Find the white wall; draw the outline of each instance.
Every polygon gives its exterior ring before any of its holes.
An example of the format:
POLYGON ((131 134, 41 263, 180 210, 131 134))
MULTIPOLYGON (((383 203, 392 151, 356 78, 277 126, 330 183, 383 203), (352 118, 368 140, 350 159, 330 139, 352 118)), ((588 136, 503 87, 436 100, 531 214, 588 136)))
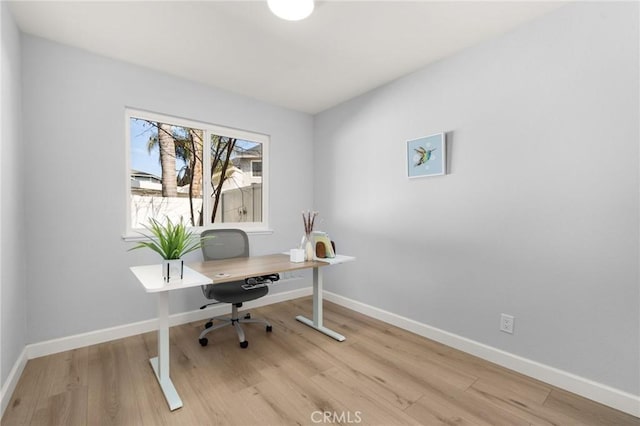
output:
POLYGON ((326 288, 335 293, 639 396, 640 392, 639 231, 639 39, 637 3, 573 3, 498 39, 480 45, 318 115, 315 124, 315 200, 339 251, 357 256, 359 261, 328 272, 326 288), (406 176, 406 140, 444 131, 449 132, 450 173, 446 176, 408 180, 406 176), (514 335, 498 332, 500 312, 516 316, 514 335))
MULTIPOLYGON (((126 178, 125 106, 271 135, 270 212, 272 235, 251 235, 252 254, 288 249, 298 243, 302 230, 298 213, 312 204, 312 174, 307 169, 312 160, 313 119, 309 115, 283 109, 152 71, 101 57, 25 34, 23 38, 23 102, 25 157, 29 170, 25 173, 28 275, 28 344, 156 317, 156 299, 145 293, 127 267, 134 265, 159 262, 154 253, 142 250, 126 252, 133 244, 124 242, 121 237, 125 230, 126 178)), ((198 288, 170 294, 171 312, 183 312, 197 309, 205 299, 198 288)), ((287 290, 307 283, 293 282, 272 288, 272 292, 287 290)), ((200 253, 192 253, 188 259, 200 259, 200 253)))
POLYGON ((24 233, 23 183, 21 178, 22 168, 21 121, 21 69, 20 34, 7 7, 6 2, 0 2, 2 53, 1 68, 1 94, 0 126, 1 130, 0 149, 0 309, 1 316, 0 347, 0 386, 4 386, 10 372, 26 345, 27 321, 24 233))

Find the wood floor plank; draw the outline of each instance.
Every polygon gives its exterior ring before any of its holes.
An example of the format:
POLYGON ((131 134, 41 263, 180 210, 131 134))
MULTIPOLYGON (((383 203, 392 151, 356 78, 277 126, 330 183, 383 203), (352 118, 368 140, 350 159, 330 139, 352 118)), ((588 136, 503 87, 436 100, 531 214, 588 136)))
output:
POLYGON ((88 348, 83 348, 52 355, 46 358, 47 363, 46 370, 46 380, 41 381, 39 397, 30 423, 39 425, 54 424, 66 424, 70 425, 77 424, 85 424, 87 415, 86 402, 87 397, 88 353, 88 348))
POLYGON ((411 407, 406 410, 406 413, 414 417, 419 415, 422 411, 426 411, 434 415, 440 419, 446 419, 450 421, 457 418, 464 419, 464 421, 479 425, 490 426, 527 426, 531 424, 521 417, 516 415, 493 404, 488 404, 480 398, 469 392, 455 389, 446 394, 430 390, 426 390, 425 395, 411 407), (421 409, 414 408, 416 405, 421 409))
POLYGON ((73 390, 79 387, 86 387, 88 374, 88 348, 78 349, 51 355, 49 358, 49 364, 48 368, 51 381, 48 388, 42 391, 48 395, 56 395, 73 390))
POLYGON ((256 380, 255 371, 249 369, 242 365, 242 360, 236 360, 231 368, 237 367, 237 380, 229 380, 225 377, 229 374, 227 362, 229 358, 234 358, 234 354, 230 355, 227 351, 233 350, 237 355, 242 350, 231 342, 221 342, 215 345, 202 347, 196 342, 199 331, 191 327, 178 327, 173 337, 180 348, 179 352, 175 350, 171 352, 172 362, 171 378, 186 406, 173 412, 171 420, 180 424, 201 424, 203 419, 207 419, 208 424, 232 424, 235 418, 233 413, 236 405, 235 398, 230 397, 250 386, 256 380))
POLYGON ((362 344, 374 346, 388 350, 392 350, 396 357, 404 356, 409 359, 418 357, 444 369, 449 369, 468 376, 477 378, 480 382, 495 383, 509 395, 518 395, 526 399, 530 399, 542 404, 551 390, 550 386, 468 354, 445 346, 400 329, 387 325, 377 330, 370 328, 363 332, 367 334, 367 338, 362 344), (428 342, 424 345, 420 340, 428 342))
POLYGON ((400 410, 395 409, 387 401, 377 398, 375 394, 368 389, 360 387, 357 382, 354 382, 348 373, 336 367, 326 372, 321 373, 310 380, 325 392, 331 395, 340 402, 340 406, 330 411, 330 413, 339 416, 353 418, 361 418, 363 423, 369 425, 420 425, 420 422, 400 410))
POLYGON ((111 425, 142 424, 143 422, 135 397, 135 385, 132 380, 129 361, 126 355, 126 350, 122 339, 112 342, 93 346, 89 348, 89 373, 88 382, 89 394, 87 412, 88 424, 95 425, 111 425))
POLYGON ((140 410, 140 416, 142 419, 142 425, 147 425, 151 426, 156 425, 160 426, 168 424, 163 413, 166 413, 168 407, 149 361, 150 358, 156 355, 155 352, 151 354, 150 349, 147 345, 143 336, 135 336, 123 339, 123 342, 130 365, 129 371, 131 376, 131 382, 135 387, 134 397, 140 410))
POLYGON ((67 391, 62 392, 48 397, 45 403, 40 405, 35 412, 30 424, 31 425, 53 426, 64 425, 72 426, 77 425, 85 425, 88 423, 87 414, 87 409, 88 391, 87 386, 77 386, 67 391))
POLYGON ((464 408, 457 405, 446 400, 442 400, 425 396, 414 403, 404 411, 423 425, 430 425, 437 426, 444 425, 467 426, 487 426, 488 424, 481 419, 476 418, 472 413, 467 412, 464 408))
POLYGON ((541 404, 545 401, 551 390, 551 386, 526 376, 468 354, 458 350, 452 350, 445 355, 439 357, 440 361, 444 362, 451 367, 478 377, 480 381, 494 384, 502 389, 510 395, 517 395, 523 398, 533 400, 541 404))
POLYGON ((40 392, 50 381, 50 376, 48 367, 51 357, 42 357, 34 359, 28 361, 20 378, 10 402, 4 414, 1 424, 5 426, 29 425, 37 408, 39 399, 44 396, 40 392))
POLYGON ((516 394, 512 394, 506 389, 499 386, 499 385, 479 380, 470 387, 467 392, 475 396, 484 403, 494 405, 505 411, 515 415, 534 425, 544 426, 574 424, 575 420, 565 414, 548 410, 541 404, 531 399, 516 394))
POLYGON ((478 377, 467 373, 431 356, 429 348, 424 348, 420 349, 416 348, 413 352, 403 351, 396 346, 382 345, 372 342, 362 341, 353 346, 357 348, 362 348, 359 352, 363 357, 368 353, 382 360, 386 363, 390 362, 401 367, 406 375, 416 377, 421 377, 434 384, 441 383, 443 387, 454 387, 462 390, 466 389, 479 379, 478 377))
POLYGON ((288 372, 281 369, 272 369, 265 373, 269 377, 268 381, 256 386, 256 390, 269 405, 273 407, 274 412, 280 413, 282 424, 309 424, 313 412, 335 411, 340 405, 334 398, 316 387, 309 377, 302 374, 288 372), (286 381, 278 380, 284 374, 291 378, 286 381))
POLYGON ((587 425, 602 426, 608 426, 612 425, 621 426, 640 426, 640 418, 635 417, 603 405, 563 390, 554 388, 545 402, 544 406, 555 411, 559 411, 574 419, 576 423, 587 425))
POLYGON ((212 332, 207 347, 200 346, 197 339, 205 321, 170 328, 171 378, 184 404, 181 409, 170 411, 148 360, 157 354, 157 333, 152 332, 28 361, 2 419, 2 426, 25 425, 115 425, 184 426, 199 425, 250 426, 310 425, 319 423, 379 425, 410 424, 433 425, 624 425, 640 426, 640 419, 590 401, 472 356, 325 301, 325 325, 347 336, 347 341, 338 342, 295 320, 297 314, 310 315, 312 300, 308 297, 251 310, 253 316, 267 317, 273 325, 273 333, 267 333, 262 325, 245 325, 249 348, 240 349, 235 331, 231 327, 212 332))

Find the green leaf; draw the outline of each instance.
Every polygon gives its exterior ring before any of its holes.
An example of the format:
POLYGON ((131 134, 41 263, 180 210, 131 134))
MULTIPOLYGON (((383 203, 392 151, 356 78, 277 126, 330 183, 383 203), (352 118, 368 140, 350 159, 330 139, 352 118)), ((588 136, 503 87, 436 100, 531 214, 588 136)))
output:
POLYGON ((158 253, 164 259, 179 259, 186 254, 199 249, 202 245, 203 241, 213 237, 198 238, 187 228, 182 218, 175 224, 167 216, 165 225, 151 217, 149 225, 144 225, 151 235, 140 232, 140 234, 150 240, 139 243, 127 251, 143 248, 148 248, 158 253))

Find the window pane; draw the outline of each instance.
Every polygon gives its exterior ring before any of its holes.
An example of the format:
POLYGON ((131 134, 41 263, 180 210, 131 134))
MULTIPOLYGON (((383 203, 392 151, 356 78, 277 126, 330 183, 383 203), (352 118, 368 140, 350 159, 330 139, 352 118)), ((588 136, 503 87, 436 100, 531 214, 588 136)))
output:
POLYGON ((211 139, 211 190, 210 195, 212 201, 210 223, 249 222, 262 222, 263 193, 262 168, 263 147, 262 143, 212 134, 211 139), (260 163, 259 173, 254 173, 256 163, 260 163))
POLYGON ((262 175, 262 161, 252 161, 251 166, 252 164, 252 176, 257 177, 261 177, 262 175))
POLYGON ((149 219, 154 218, 164 223, 165 216, 176 222, 182 219, 191 226, 202 224, 203 220, 202 207, 203 201, 202 176, 203 130, 139 118, 130 118, 130 158, 131 162, 130 179, 131 229, 141 228, 149 223, 149 219))

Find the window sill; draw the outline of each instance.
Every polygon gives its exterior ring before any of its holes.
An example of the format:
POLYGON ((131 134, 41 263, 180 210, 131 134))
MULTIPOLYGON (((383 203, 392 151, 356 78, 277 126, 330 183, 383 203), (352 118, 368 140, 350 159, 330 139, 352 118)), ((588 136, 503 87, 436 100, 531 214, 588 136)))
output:
MULTIPOLYGON (((136 242, 148 240, 147 237, 136 232, 127 232, 121 237, 124 242, 136 242)), ((247 229, 243 229, 249 236, 254 235, 270 235, 274 233, 274 230, 269 228, 251 228, 247 229)), ((204 230, 211 229, 217 229, 215 228, 196 228, 192 230, 194 235, 200 235, 204 230)))

